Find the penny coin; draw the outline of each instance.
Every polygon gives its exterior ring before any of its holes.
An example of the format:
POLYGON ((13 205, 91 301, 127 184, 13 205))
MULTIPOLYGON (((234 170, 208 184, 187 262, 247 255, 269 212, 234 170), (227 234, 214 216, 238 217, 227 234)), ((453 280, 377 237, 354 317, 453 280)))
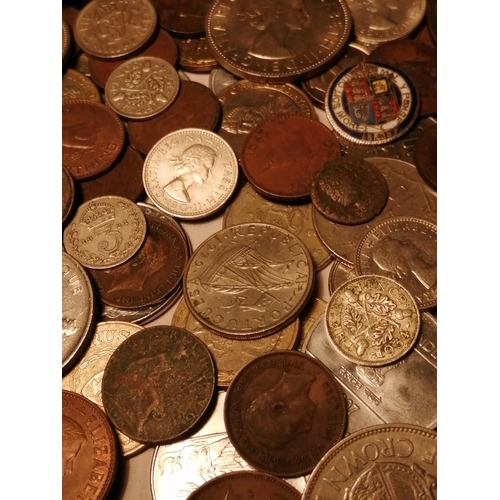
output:
POLYGON ((66 21, 63 18, 62 23, 62 62, 63 68, 69 58, 71 43, 71 34, 70 29, 66 21))
POLYGON ((128 127, 128 133, 132 145, 143 153, 147 155, 155 144, 166 135, 184 128, 199 128, 214 131, 219 123, 220 115, 220 104, 213 92, 201 83, 189 81, 180 81, 180 90, 173 104, 166 110, 154 118, 142 121, 129 122, 128 127))
POLYGON ((187 497, 190 500, 212 500, 215 498, 270 498, 278 498, 281 500, 301 500, 301 494, 294 488, 284 480, 271 475, 256 471, 235 471, 216 477, 205 483, 187 497))
POLYGON ((98 90, 91 80, 81 73, 68 67, 65 71, 62 78, 62 101, 79 99, 92 100, 90 101, 100 102, 100 95, 98 90))
POLYGON ((108 78, 105 89, 106 102, 118 115, 131 119, 147 119, 158 115, 172 104, 179 90, 179 77, 174 67, 166 61, 156 57, 143 56, 131 59, 121 64, 108 78))
POLYGON ((86 100, 63 101, 62 108, 62 163, 70 172, 75 180, 87 178, 101 173, 109 168, 120 153, 124 144, 125 136, 123 125, 114 111, 102 104, 86 100))
POLYGON ((311 191, 311 198, 314 205, 322 214, 330 220, 342 224, 359 224, 367 222, 372 219, 382 211, 386 204, 389 194, 387 183, 384 176, 375 166, 364 160, 345 157, 328 159, 316 173, 313 179, 311 191))
POLYGON ((147 195, 159 209, 172 216, 184 219, 198 219, 206 217, 217 211, 226 203, 236 187, 238 175, 238 164, 235 154, 226 141, 213 132, 195 128, 188 128, 171 133, 159 140, 147 155, 144 166, 143 181, 147 195))
POLYGON ((89 278, 84 268, 72 257, 65 252, 62 252, 62 369, 63 373, 68 371, 80 357, 90 341, 94 331, 94 323, 96 308, 95 295, 89 278))
POLYGON ((347 43, 351 28, 351 16, 346 3, 342 0, 333 0, 326 2, 319 0, 288 2, 281 1, 270 4, 258 1, 235 0, 228 4, 222 0, 215 0, 207 18, 207 38, 217 60, 222 66, 235 75, 254 81, 280 83, 291 82, 298 79, 311 77, 330 65, 347 43))
POLYGON ((138 252, 146 236, 147 227, 145 217, 140 209, 136 204, 125 198, 116 196, 103 196, 82 204, 64 231, 63 240, 66 251, 86 267, 94 269, 106 269, 121 264, 129 259, 138 252))
POLYGON ((400 137, 410 129, 417 119, 420 106, 420 101, 414 85, 408 76, 400 69, 384 64, 375 64, 361 63, 340 73, 332 82, 325 96, 325 108, 327 117, 336 132, 345 138, 357 144, 370 145, 378 145, 390 142, 400 137))
POLYGON ((156 444, 178 438, 192 428, 205 412, 212 398, 215 385, 215 374, 213 361, 206 346, 191 333, 178 327, 161 325, 146 328, 127 338, 116 349, 106 365, 102 381, 102 401, 107 414, 115 426, 132 439, 150 444, 156 444))
POLYGON ((248 180, 258 192, 265 196, 284 201, 292 201, 309 199, 313 177, 327 160, 341 155, 340 145, 330 129, 318 121, 300 115, 285 115, 266 120, 252 130, 248 135, 242 148, 241 163, 243 171, 248 180))
POLYGON ((232 226, 217 232, 203 242, 195 251, 190 260, 183 280, 184 296, 191 312, 198 321, 222 335, 244 339, 258 338, 282 329, 296 318, 307 302, 312 292, 314 280, 314 270, 311 257, 306 247, 295 235, 284 229, 269 224, 255 223, 232 226))
MULTIPOLYGON (((87 350, 76 367, 63 377, 62 384, 63 389, 81 394, 103 410, 101 394, 101 383, 105 366, 114 350, 127 338, 144 328, 127 322, 100 322, 96 326, 92 340, 87 350)), ((122 455, 128 457, 133 455, 144 449, 144 445, 131 439, 118 430, 116 432, 122 455)))
POLYGON ((75 23, 74 35, 77 42, 84 51, 91 56, 105 58, 117 58, 133 53, 147 43, 154 33, 157 21, 157 15, 155 9, 149 0, 94 0, 86 5, 81 11, 75 23))
POLYGON ((144 243, 136 254, 126 262, 110 269, 94 270, 89 271, 97 286, 101 300, 106 304, 121 308, 134 308, 150 306, 162 301, 173 292, 181 281, 189 256, 189 248, 183 231, 179 229, 178 224, 169 216, 159 211, 156 207, 144 205, 140 207, 146 218, 148 230, 144 243))
POLYGON ((345 358, 359 365, 368 366, 382 366, 395 362, 410 350, 416 341, 420 326, 420 316, 417 304, 411 293, 394 280, 382 276, 364 275, 348 281, 339 287, 332 295, 327 307, 326 320, 328 335, 336 350, 345 358))
POLYGON ((215 58, 213 53, 205 37, 201 37, 199 38, 190 38, 186 39, 174 38, 178 48, 179 56, 178 63, 179 67, 186 71, 195 72, 208 72, 219 66, 215 58))
POLYGON ((227 392, 224 411, 224 418, 229 438, 240 455, 257 469, 280 477, 293 477, 309 473, 328 450, 334 446, 343 436, 347 417, 346 405, 342 391, 334 376, 323 364, 304 354, 296 351, 280 351, 263 355, 250 362, 238 372, 227 392))
POLYGON ((419 426, 404 424, 385 424, 370 427, 352 434, 326 453, 309 478, 302 500, 310 500, 324 498, 331 500, 339 500, 369 498, 373 491, 380 498, 395 500, 431 500, 437 498, 437 433, 419 426), (351 466, 355 457, 356 467, 351 466))
POLYGON ((433 190, 437 191, 437 123, 428 127, 419 138, 416 144, 414 154, 414 159, 417 170, 422 178, 433 190))
POLYGON ((62 223, 63 225, 72 211, 74 203, 75 197, 75 191, 73 178, 66 168, 63 165, 62 170, 62 223))
POLYGON ((91 498, 95 500, 104 500, 111 488, 117 467, 117 453, 114 432, 105 414, 94 404, 81 395, 62 390, 62 498, 91 498))
POLYGON ((420 310, 433 308, 437 303, 437 226, 425 220, 412 217, 393 217, 379 222, 370 229, 358 243, 356 254, 356 270, 358 274, 374 274, 386 276, 396 281, 405 287, 413 296, 420 310))

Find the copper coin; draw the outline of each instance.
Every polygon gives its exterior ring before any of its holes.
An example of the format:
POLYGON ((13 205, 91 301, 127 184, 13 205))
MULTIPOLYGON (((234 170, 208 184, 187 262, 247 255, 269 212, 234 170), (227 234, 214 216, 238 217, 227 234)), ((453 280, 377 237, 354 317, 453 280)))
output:
POLYGON ((327 160, 341 155, 340 144, 330 129, 318 121, 298 115, 288 115, 266 120, 250 132, 243 146, 241 161, 242 168, 248 180, 261 195, 280 200, 290 201, 307 199, 310 195, 312 178, 327 160))
POLYGON ((238 471, 234 472, 230 472, 214 478, 205 483, 187 497, 187 500, 192 500, 239 499, 249 498, 289 500, 300 500, 301 496, 300 492, 284 480, 265 473, 254 471, 238 471))
POLYGON ((398 40, 380 45, 371 52, 367 59, 370 62, 383 62, 391 64, 401 69, 410 77, 418 92, 421 100, 420 116, 424 116, 437 113, 437 50, 422 42, 406 39, 404 40, 398 40))
POLYGON ((417 170, 422 178, 433 190, 437 191, 437 123, 426 128, 416 143, 414 154, 414 159, 417 170))
POLYGON ((74 179, 84 179, 98 174, 109 168, 121 152, 125 137, 123 125, 114 111, 102 104, 85 100, 64 101, 62 107, 62 163, 70 172, 74 179))
POLYGON ((74 182, 72 177, 68 170, 63 166, 62 169, 62 223, 64 224, 71 212, 73 207, 75 197, 75 193, 74 182))
POLYGON ((224 410, 224 418, 229 438, 238 452, 246 461, 259 470, 281 477, 294 477, 309 473, 328 450, 332 448, 343 436, 347 417, 346 403, 340 386, 331 372, 320 362, 311 357, 296 351, 282 351, 265 354, 250 362, 240 370, 228 389, 224 410))
POLYGON ((107 495, 113 483, 117 465, 117 447, 114 432, 104 412, 96 405, 81 395, 62 390, 62 499, 83 498, 95 500, 103 500, 107 495))
POLYGON ((175 38, 179 53, 178 65, 185 71, 198 72, 208 72, 219 66, 215 58, 213 53, 205 37, 201 37, 199 38, 191 38, 185 39, 175 38))
POLYGON ((63 18, 62 23, 62 64, 64 68, 64 66, 68 60, 70 55, 71 41, 71 32, 69 26, 63 18))
MULTIPOLYGON (((157 34, 154 38, 154 41, 145 48, 136 53, 135 56, 148 56, 157 57, 168 62, 173 66, 177 63, 178 50, 174 40, 165 30, 159 29, 157 34)), ((112 72, 125 61, 123 60, 117 61, 97 59, 93 57, 89 57, 88 65, 91 77, 95 83, 104 89, 107 81, 112 72)))
POLYGON ((97 177, 77 182, 77 189, 80 195, 80 203, 84 203, 98 197, 110 195, 120 196, 135 201, 143 194, 142 174, 144 161, 141 155, 131 147, 127 146, 111 168, 97 177))
POLYGON ((91 274, 96 284, 102 301, 109 305, 121 308, 135 308, 151 306, 160 302, 175 290, 182 278, 189 256, 188 246, 183 232, 179 228, 177 223, 169 216, 164 214, 154 207, 140 206, 147 220, 148 231, 145 241, 138 253, 122 265, 106 270, 91 270, 91 274))
POLYGON ((78 99, 91 100, 96 102, 100 102, 100 95, 99 91, 92 81, 82 73, 70 68, 69 68, 63 73, 62 84, 62 100, 65 101, 78 99))
POLYGON ((128 132, 131 144, 143 153, 147 155, 155 144, 166 135, 184 128, 199 128, 214 131, 219 121, 220 115, 220 105, 214 93, 203 84, 189 81, 181 81, 179 92, 175 101, 167 110, 154 118, 149 120, 129 122, 128 127, 128 132))
POLYGON ((113 424, 125 434, 138 441, 152 444, 156 444, 175 439, 184 434, 192 428, 205 412, 212 398, 215 386, 215 367, 209 352, 205 345, 192 334, 184 329, 172 326, 153 326, 136 333, 124 341, 114 352, 106 365, 102 381, 102 397, 105 410, 113 424))
POLYGON ((322 214, 330 220, 342 224, 360 224, 371 220, 382 211, 387 202, 389 191, 385 178, 377 167, 364 160, 346 157, 340 157, 327 160, 321 168, 315 175, 312 183, 311 198, 314 205, 322 214))

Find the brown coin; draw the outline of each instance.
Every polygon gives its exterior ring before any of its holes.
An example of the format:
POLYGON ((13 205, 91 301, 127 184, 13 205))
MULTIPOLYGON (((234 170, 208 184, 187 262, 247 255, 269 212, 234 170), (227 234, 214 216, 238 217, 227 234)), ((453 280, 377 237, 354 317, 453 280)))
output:
POLYGON ((433 190, 437 191, 437 123, 426 128, 416 143, 414 154, 414 159, 417 170, 422 178, 433 190))
POLYGON ((62 499, 83 498, 95 500, 103 500, 107 495, 113 483, 117 465, 117 450, 114 432, 104 412, 86 398, 78 394, 62 390, 62 499))
MULTIPOLYGON (((148 56, 157 57, 168 62, 173 66, 177 63, 178 50, 174 40, 165 30, 159 29, 152 43, 135 54, 137 56, 148 56)), ((97 85, 104 89, 107 81, 112 72, 125 61, 123 59, 119 61, 105 60, 96 59, 90 56, 88 64, 91 77, 97 85)))
POLYGON ((71 212, 73 207, 75 197, 75 193, 74 182, 72 177, 68 170, 63 166, 62 169, 62 223, 64 224, 71 212))
POLYGON ((240 499, 249 498, 289 500, 300 500, 301 496, 300 492, 284 480, 261 472, 253 471, 237 471, 235 472, 230 472, 214 478, 205 483, 187 497, 187 500, 204 500, 225 499, 240 499))
POLYGON ((68 60, 70 55, 71 39, 71 32, 67 23, 63 18, 62 23, 62 64, 64 68, 64 66, 68 60))
POLYGON ((70 172, 75 180, 84 179, 98 174, 109 168, 121 152, 125 138, 123 125, 117 115, 108 107, 102 104, 85 100, 64 101, 62 107, 62 163, 70 172))
POLYGON ((310 195, 312 178, 327 160, 339 156, 341 152, 340 145, 331 130, 318 121, 298 115, 285 115, 264 121, 250 132, 243 146, 241 161, 242 168, 247 178, 257 191, 266 196, 280 200, 290 201, 307 199, 310 195))
POLYGON ((429 28, 426 25, 422 27, 416 38, 418 41, 423 43, 433 48, 436 48, 436 44, 433 39, 430 32, 429 28))
POLYGON ((435 44, 437 44, 437 0, 429 0, 427 4, 426 17, 427 26, 429 30, 431 36, 435 44))
POLYGON ((128 145, 122 152, 120 156, 112 167, 103 174, 88 180, 84 180, 77 182, 77 189, 79 192, 80 203, 84 203, 98 197, 110 195, 120 196, 136 202, 143 193, 142 173, 144 161, 141 155, 136 150, 128 145))
POLYGON ((154 145, 162 138, 168 134, 184 128, 199 128, 214 131, 219 121, 220 115, 220 105, 214 93, 203 84, 189 81, 181 81, 179 92, 175 101, 168 109, 156 117, 149 120, 129 122, 128 127, 128 132, 131 144, 143 153, 147 155, 154 145))
POLYGON ((322 456, 343 437, 347 416, 346 404, 341 388, 333 375, 323 364, 309 356, 295 351, 282 351, 269 353, 259 357, 249 363, 238 373, 228 389, 224 410, 224 418, 229 438, 238 452, 246 461, 259 470, 283 477, 294 477, 311 472, 322 456))
POLYGON ((148 229, 147 236, 139 252, 126 262, 114 268, 103 270, 91 270, 91 274, 96 284, 102 301, 109 305, 121 308, 136 308, 150 306, 162 301, 176 289, 182 278, 189 256, 189 250, 184 234, 173 219, 152 206, 147 207, 143 205, 141 208, 146 218, 148 229))
POLYGON ((73 69, 69 68, 63 73, 62 84, 62 100, 65 101, 78 99, 91 100, 96 102, 100 102, 100 92, 91 80, 81 73, 73 69))
POLYGON ((208 72, 219 66, 205 37, 191 38, 185 39, 175 38, 179 53, 178 65, 185 71, 198 72, 208 72))
POLYGON ((346 157, 328 159, 316 173, 313 179, 311 191, 311 198, 314 205, 322 214, 330 220, 342 224, 361 224, 372 219, 382 211, 387 202, 389 192, 386 180, 383 175, 377 167, 364 160, 346 157))
POLYGON ((192 428, 205 412, 212 398, 215 385, 215 371, 212 359, 206 346, 191 333, 181 328, 170 326, 153 326, 138 332, 124 341, 114 352, 107 363, 102 380, 102 394, 103 404, 107 414, 115 426, 131 438, 141 442, 155 444, 175 439, 182 435, 192 428))

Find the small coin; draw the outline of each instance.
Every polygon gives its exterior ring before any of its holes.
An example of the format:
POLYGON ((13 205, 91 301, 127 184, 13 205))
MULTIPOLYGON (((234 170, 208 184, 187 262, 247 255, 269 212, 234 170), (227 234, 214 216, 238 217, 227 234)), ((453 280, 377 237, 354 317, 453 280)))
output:
POLYGON ((414 298, 404 287, 395 281, 384 276, 363 275, 344 283, 333 293, 327 307, 326 316, 328 335, 338 353, 355 364, 366 366, 382 366, 395 362, 410 350, 416 341, 420 326, 420 314, 414 298))
POLYGON ((68 67, 64 73, 62 79, 62 101, 80 99, 89 100, 97 102, 100 102, 100 95, 98 90, 91 80, 81 73, 68 67))
POLYGON ((215 58, 213 53, 205 37, 201 37, 199 38, 191 38, 185 39, 175 38, 179 54, 178 64, 182 70, 198 73, 196 72, 208 72, 219 66, 215 58))
POLYGON ((107 414, 115 426, 132 439, 150 444, 156 444, 178 438, 192 428, 205 412, 212 398, 215 385, 215 371, 212 359, 206 346, 191 333, 181 328, 170 326, 156 326, 143 329, 125 340, 112 354, 105 368, 102 383, 102 401, 107 414))
POLYGON ((147 226, 145 217, 140 209, 136 204, 125 198, 116 196, 103 196, 89 201, 81 205, 64 231, 63 238, 65 250, 86 267, 94 269, 105 269, 119 265, 131 258, 134 254, 138 252, 146 236, 147 226))
POLYGON ((414 159, 417 170, 422 178, 433 190, 437 191, 437 124, 434 124, 427 127, 417 141, 414 153, 414 159))
POLYGON ((67 220, 73 208, 75 197, 75 191, 74 182, 72 177, 68 170, 63 166, 62 169, 62 225, 67 220))
POLYGON ((111 488, 117 467, 117 453, 114 432, 104 412, 80 394, 62 390, 62 498, 91 498, 95 500, 104 500, 111 488))
POLYGON ((326 452, 343 437, 347 414, 344 397, 339 385, 333 375, 323 364, 304 354, 294 351, 279 351, 263 355, 250 362, 236 375, 227 392, 224 411, 224 418, 229 438, 240 455, 257 469, 280 477, 294 477, 310 472, 326 452))
POLYGON ((223 90, 227 87, 240 80, 239 78, 222 68, 216 68, 211 70, 209 78, 209 88, 217 95, 223 90))

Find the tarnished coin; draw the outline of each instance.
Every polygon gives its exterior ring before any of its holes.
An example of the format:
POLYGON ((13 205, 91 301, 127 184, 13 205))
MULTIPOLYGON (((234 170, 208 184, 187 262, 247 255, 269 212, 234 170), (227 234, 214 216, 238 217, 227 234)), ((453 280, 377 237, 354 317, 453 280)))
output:
POLYGON ((201 37, 199 38, 190 38, 186 39, 174 38, 179 52, 178 64, 183 70, 197 73, 198 72, 208 72, 219 66, 215 58, 213 53, 205 37, 201 37))
POLYGON ((433 500, 437 498, 437 433, 422 427, 402 424, 373 426, 359 431, 346 438, 328 452, 314 470, 309 479, 302 500, 328 499, 333 500, 350 500, 366 498, 375 498, 395 500, 433 500))
POLYGON ((100 102, 100 96, 99 91, 91 80, 81 73, 73 69, 69 68, 65 70, 62 79, 62 100, 65 101, 79 99, 89 100, 97 102, 100 102))
POLYGON ((358 243, 356 254, 356 270, 358 274, 375 274, 389 277, 404 286, 413 296, 420 310, 433 308, 437 303, 437 226, 425 220, 412 217, 393 217, 382 221, 372 227, 358 243))
POLYGON ((112 354, 105 368, 102 383, 102 401, 107 414, 116 427, 133 439, 150 444, 160 443, 178 438, 192 428, 205 412, 213 395, 215 384, 215 371, 213 361, 205 345, 192 334, 181 328, 170 326, 156 326, 146 328, 129 337, 112 354))
POLYGON ((183 282, 184 294, 188 307, 198 321, 221 334, 242 339, 257 338, 277 331, 293 321, 304 307, 312 292, 315 275, 312 260, 306 247, 296 236, 284 229, 268 224, 256 223, 233 226, 217 232, 202 243, 191 256, 183 282))
POLYGON ((407 353, 416 342, 420 326, 420 314, 414 298, 404 287, 393 280, 383 276, 365 275, 353 279, 340 286, 332 295, 327 307, 326 322, 329 336, 335 348, 342 356, 356 364, 366 366, 381 366, 393 363, 407 353))
POLYGON ((74 36, 80 47, 89 55, 104 58, 115 58, 125 56, 134 52, 144 45, 151 37, 155 31, 157 20, 156 10, 149 0, 94 0, 86 5, 81 11, 75 23, 74 36))
POLYGON ((224 411, 224 418, 229 438, 242 457, 259 470, 281 477, 293 477, 309 473, 328 450, 340 440, 344 434, 347 412, 343 394, 334 376, 323 364, 304 354, 294 351, 282 351, 265 354, 250 362, 238 373, 228 389, 224 411))
POLYGON ((117 114, 130 119, 147 119, 158 115, 172 104, 179 90, 179 77, 174 67, 166 61, 157 57, 143 56, 131 59, 120 65, 108 78, 105 89, 106 102, 117 114))
POLYGON ((70 54, 71 40, 71 34, 70 29, 66 21, 63 18, 62 23, 62 64, 64 68, 64 66, 68 60, 70 54))
POLYGON ((414 152, 414 159, 417 170, 422 178, 433 190, 437 191, 437 124, 427 127, 417 141, 414 152))
POLYGON ((389 190, 384 176, 377 167, 367 161, 343 156, 343 157, 327 159, 319 170, 314 175, 311 186, 311 197, 313 205, 326 217, 330 220, 342 224, 359 224, 367 222, 372 219, 382 211, 387 202, 389 190))
POLYGON ((67 372, 81 356, 91 339, 94 331, 94 322, 96 307, 95 295, 89 278, 86 272, 75 259, 66 253, 62 251, 62 369, 63 373, 67 372))
POLYGON ((207 18, 207 38, 219 63, 225 68, 236 75, 253 81, 283 83, 313 76, 329 65, 346 44, 351 30, 351 16, 346 3, 342 0, 311 0, 306 2, 299 0, 292 3, 281 0, 273 2, 236 0, 228 3, 224 0, 215 0, 207 18))
MULTIPOLYGON (((76 367, 62 378, 62 388, 82 395, 103 409, 101 393, 101 383, 105 366, 114 350, 128 337, 144 328, 127 322, 102 322, 97 324, 91 343, 76 367)), ((123 456, 131 456, 145 448, 143 444, 132 440, 117 429, 118 442, 123 456)))
POLYGON ((70 214, 72 210, 75 198, 75 191, 74 182, 72 177, 68 170, 62 165, 62 224, 64 224, 70 214))
POLYGON ((218 210, 226 203, 236 187, 238 172, 238 164, 235 154, 226 141, 213 132, 201 129, 189 128, 171 133, 159 140, 151 150, 145 160, 143 176, 143 180, 146 192, 155 205, 169 215, 183 219, 200 219, 212 214, 218 210))
POLYGON ((105 269, 119 265, 126 261, 138 252, 146 236, 147 228, 145 216, 137 205, 126 198, 115 196, 103 196, 89 201, 81 205, 64 231, 63 240, 66 251, 86 267, 94 269, 105 269))
POLYGON ((104 500, 112 486, 117 466, 117 453, 114 432, 103 411, 80 394, 62 390, 62 499, 85 498, 96 500, 104 500))

